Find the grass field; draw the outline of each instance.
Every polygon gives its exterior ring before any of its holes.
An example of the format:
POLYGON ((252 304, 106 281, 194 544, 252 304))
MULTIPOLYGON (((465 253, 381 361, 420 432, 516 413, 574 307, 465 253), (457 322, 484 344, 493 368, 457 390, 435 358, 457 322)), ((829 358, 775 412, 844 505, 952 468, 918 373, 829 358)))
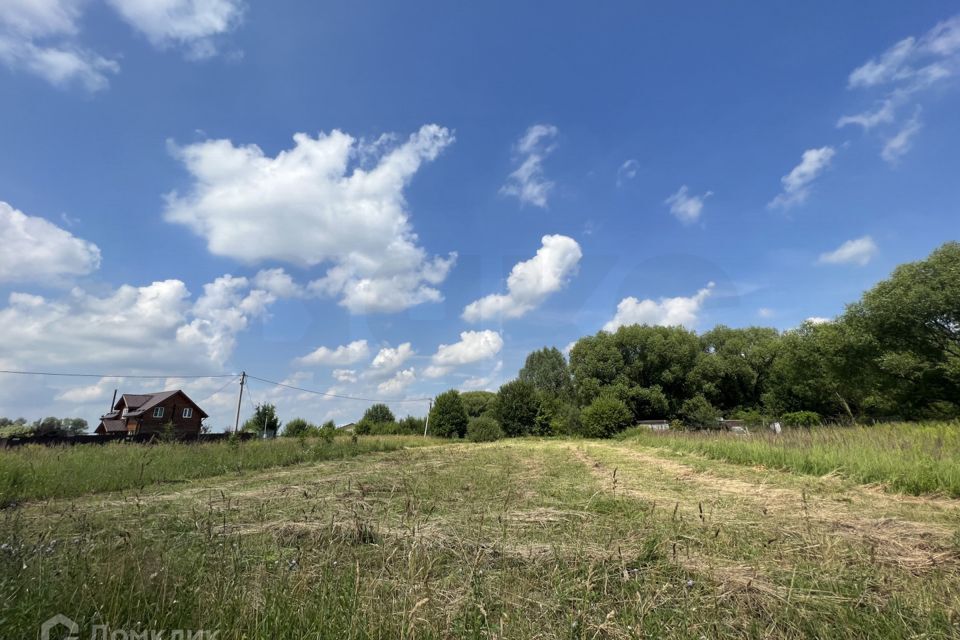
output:
POLYGON ((905 423, 858 427, 826 427, 811 429, 788 429, 778 436, 759 428, 747 438, 719 432, 651 432, 645 429, 634 429, 621 434, 622 439, 650 446, 666 448, 678 452, 687 452, 735 463, 755 465, 813 475, 838 474, 861 483, 882 485, 888 490, 916 495, 936 493, 960 498, 960 422, 918 423, 905 423))
MULTIPOLYGON (((220 630, 220 638, 576 638, 703 637, 944 638, 960 635, 960 501, 944 497, 898 495, 833 474, 825 477, 772 470, 681 453, 632 438, 614 441, 514 440, 482 445, 460 443, 376 451, 238 473, 228 466, 221 475, 129 486, 123 491, 31 500, 0 511, 0 626, 6 638, 37 637, 40 622, 59 612, 81 623, 86 638, 94 624, 129 630, 220 630)), ((44 485, 61 496, 61 485, 44 485)))

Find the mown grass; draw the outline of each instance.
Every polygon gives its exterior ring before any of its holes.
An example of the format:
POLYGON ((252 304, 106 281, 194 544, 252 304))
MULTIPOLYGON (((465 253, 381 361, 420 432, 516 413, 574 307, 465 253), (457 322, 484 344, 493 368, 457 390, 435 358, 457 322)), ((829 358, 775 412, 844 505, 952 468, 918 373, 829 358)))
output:
POLYGON ((80 623, 83 638, 98 624, 117 630, 217 630, 222 638, 714 638, 865 638, 953 637, 960 631, 960 548, 944 525, 943 506, 916 505, 912 522, 891 522, 889 505, 902 498, 870 492, 870 507, 860 505, 861 494, 812 496, 784 484, 753 492, 730 491, 713 476, 677 478, 621 442, 513 440, 491 444, 399 449, 285 468, 207 478, 143 493, 89 495, 64 501, 31 502, 0 511, 0 627, 8 637, 35 637, 41 622, 59 611, 80 623))
POLYGON ((73 497, 95 492, 131 490, 140 490, 163 483, 173 483, 227 474, 236 474, 265 469, 349 457, 365 453, 441 443, 445 441, 412 437, 363 437, 355 443, 348 437, 337 437, 331 443, 319 438, 262 440, 208 443, 165 443, 150 445, 115 443, 104 445, 52 446, 30 445, 0 451, 0 506, 36 499, 73 497))
POLYGON ((778 435, 760 429, 747 436, 717 432, 654 432, 639 428, 626 431, 619 437, 625 441, 687 453, 693 453, 737 464, 754 465, 812 475, 838 474, 859 483, 880 484, 892 491, 916 495, 937 493, 960 498, 960 422, 939 422, 935 423, 907 423, 849 427, 834 426, 809 429, 789 429, 778 435))

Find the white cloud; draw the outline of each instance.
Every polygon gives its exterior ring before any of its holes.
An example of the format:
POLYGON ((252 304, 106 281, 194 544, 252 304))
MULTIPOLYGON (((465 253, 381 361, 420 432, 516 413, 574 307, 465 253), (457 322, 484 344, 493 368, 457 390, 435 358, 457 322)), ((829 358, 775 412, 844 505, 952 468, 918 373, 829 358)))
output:
POLYGON ((682 326, 691 328, 696 324, 700 310, 714 288, 714 283, 710 282, 706 287, 700 290, 693 296, 685 297, 661 298, 658 302, 650 299, 639 300, 634 297, 625 298, 618 304, 615 316, 602 327, 604 331, 613 332, 622 326, 637 324, 668 326, 682 326))
POLYGON ((762 318, 767 319, 774 317, 776 314, 774 310, 766 307, 762 307, 758 309, 758 316, 762 318))
POLYGON ((116 368, 127 372, 207 372, 220 370, 232 353, 236 335, 246 329, 251 319, 262 316, 271 300, 266 292, 250 289, 247 280, 227 275, 205 285, 203 294, 193 302, 184 283, 178 280, 159 281, 143 287, 124 285, 102 296, 94 295, 78 287, 62 298, 52 299, 20 292, 10 293, 7 307, 0 308, 0 350, 8 364, 21 368, 116 368))
POLYGON ((850 73, 847 84, 852 88, 866 88, 889 84, 901 84, 908 83, 909 88, 915 88, 919 85, 927 85, 950 76, 955 72, 957 63, 956 57, 960 49, 960 16, 954 16, 939 23, 919 39, 913 36, 902 39, 879 56, 871 59, 850 73))
POLYGON ((865 130, 869 130, 879 125, 892 123, 895 117, 896 105, 893 98, 886 98, 876 109, 849 116, 844 116, 839 119, 837 123, 837 127, 843 127, 849 125, 856 125, 860 126, 865 130))
POLYGON ((771 208, 781 208, 786 209, 803 203, 809 195, 811 183, 829 166, 835 154, 835 148, 828 146, 819 148, 809 149, 802 154, 801 162, 786 175, 780 179, 784 190, 767 205, 771 208))
POLYGON ((0 282, 47 282, 67 276, 85 275, 99 268, 101 257, 99 248, 94 244, 76 237, 67 231, 42 218, 27 215, 0 200, 0 282))
POLYGON ((445 375, 457 367, 477 362, 491 358, 498 354, 504 345, 500 333, 490 330, 483 331, 467 331, 460 333, 460 341, 452 344, 441 344, 431 360, 431 365, 425 370, 424 375, 430 378, 437 378, 445 375))
POLYGON ((303 297, 305 293, 304 289, 294 281, 292 277, 281 268, 274 268, 260 271, 253 277, 253 282, 256 287, 266 291, 279 298, 296 298, 303 297))
POLYGON ((870 262, 878 252, 878 248, 873 239, 869 236, 846 241, 834 251, 824 253, 819 256, 818 261, 819 264, 855 264, 859 266, 864 266, 870 262))
POLYGON ((462 315, 468 322, 476 322, 496 317, 517 318, 536 308, 551 294, 564 288, 576 271, 582 255, 581 248, 574 239, 560 235, 545 235, 535 257, 514 266, 507 280, 507 294, 490 294, 467 305, 462 315))
POLYGON ((517 197, 524 204, 530 204, 543 208, 547 207, 549 194, 556 185, 545 177, 543 166, 544 159, 555 150, 556 145, 554 141, 558 134, 558 130, 555 126, 546 124, 536 124, 529 128, 515 146, 515 152, 519 165, 510 175, 500 191, 503 194, 517 197))
POLYGON ((257 145, 238 147, 228 140, 211 140, 174 149, 194 180, 188 194, 170 193, 165 219, 185 225, 206 239, 210 252, 252 263, 273 259, 306 267, 330 264, 325 276, 309 284, 313 293, 340 297, 340 303, 354 313, 399 311, 421 303, 443 300, 438 289, 455 262, 456 256, 429 258, 412 230, 403 191, 424 162, 432 161, 454 138, 446 128, 428 124, 392 150, 375 152, 339 130, 313 137, 296 133, 294 147, 269 158, 257 145), (365 169, 355 164, 362 154, 376 154, 374 167, 365 169))
POLYGON ((837 125, 856 124, 867 130, 879 125, 892 125, 896 122, 895 111, 912 100, 916 106, 913 117, 899 127, 899 132, 887 138, 881 152, 882 159, 893 165, 909 150, 911 139, 921 128, 918 116, 922 94, 936 85, 955 77, 960 69, 960 14, 939 23, 922 36, 904 38, 876 57, 855 69, 849 76, 848 87, 867 90, 884 90, 885 96, 877 109, 841 118, 837 125))
POLYGON ((55 86, 63 88, 76 83, 91 92, 106 88, 109 83, 108 75, 119 71, 118 63, 85 49, 75 41, 81 14, 82 0, 4 0, 0 5, 0 61, 12 69, 22 70, 35 74, 55 86))
POLYGON ((685 224, 690 224, 696 222, 699 218, 703 209, 705 199, 713 194, 710 190, 700 196, 689 194, 687 185, 683 185, 677 192, 665 200, 665 204, 670 205, 670 212, 678 219, 685 224))
POLYGON ((297 359, 297 363, 310 366, 341 366, 354 364, 369 357, 369 348, 366 340, 362 339, 332 349, 325 346, 321 346, 309 354, 297 359))
POLYGON ((830 323, 832 321, 830 318, 815 316, 807 317, 804 322, 815 325, 822 324, 830 323))
POLYGON ((408 369, 399 371, 391 378, 379 384, 377 388, 379 393, 389 396, 394 396, 402 393, 412 384, 416 381, 415 371, 412 367, 408 369))
POLYGON ((640 164, 636 159, 628 159, 620 166, 617 172, 617 186, 621 186, 627 182, 635 178, 639 170, 640 164))
POLYGON ((372 371, 379 374, 384 374, 389 373, 397 369, 405 363, 408 359, 415 354, 410 342, 399 344, 396 348, 385 347, 380 349, 373 361, 371 365, 372 371))
POLYGON ((919 107, 917 111, 914 115, 896 134, 888 139, 885 143, 880 156, 887 162, 892 165, 896 165, 899 161, 911 148, 913 139, 922 128, 922 124, 919 117, 919 107))
POLYGON ((463 390, 481 390, 494 391, 497 386, 503 367, 503 361, 499 360, 488 375, 471 377, 465 380, 459 387, 463 390))
POLYGON ((146 36, 153 45, 159 48, 183 46, 191 57, 204 58, 216 54, 215 37, 228 32, 238 25, 242 17, 243 5, 239 0, 106 0, 129 25, 146 36))
POLYGON ((332 377, 339 382, 344 383, 356 383, 358 380, 357 374, 355 370, 345 369, 335 369, 332 373, 332 377))

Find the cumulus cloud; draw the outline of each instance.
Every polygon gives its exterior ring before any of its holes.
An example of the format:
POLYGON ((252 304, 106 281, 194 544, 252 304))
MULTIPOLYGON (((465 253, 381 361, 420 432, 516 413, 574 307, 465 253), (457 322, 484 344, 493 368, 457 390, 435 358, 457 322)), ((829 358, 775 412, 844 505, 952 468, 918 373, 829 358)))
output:
POLYGON ((830 318, 815 316, 807 317, 804 322, 815 325, 822 324, 830 323, 832 321, 830 318))
POLYGON ((413 368, 398 371, 394 376, 378 385, 377 389, 379 393, 389 396, 394 396, 402 394, 408 387, 416 381, 415 372, 413 368))
POLYGON ((340 130, 314 137, 299 133, 294 136, 294 147, 269 158, 255 145, 237 147, 230 140, 212 140, 173 149, 194 180, 188 194, 169 193, 165 215, 167 221, 183 224, 205 239, 211 253, 252 263, 273 260, 304 266, 329 265, 325 276, 308 284, 312 293, 339 297, 340 303, 354 313, 399 311, 421 303, 443 300, 436 286, 444 281, 457 256, 428 257, 411 226, 403 192, 423 163, 434 160, 454 139, 448 129, 427 124, 403 143, 385 151, 381 145, 373 151, 340 130), (376 156, 369 170, 356 165, 362 154, 376 156))
POLYGON ((470 323, 498 317, 507 318, 518 318, 539 306, 551 294, 564 288, 576 271, 582 255, 581 248, 574 239, 560 235, 544 235, 542 239, 542 246, 532 259, 514 265, 507 280, 507 294, 490 294, 467 305, 461 316, 470 323))
POLYGON ((305 295, 304 289, 294 281, 292 277, 281 268, 275 268, 260 271, 253 277, 253 282, 256 287, 266 291, 279 298, 298 298, 305 295))
POLYGON ((780 179, 784 190, 768 204, 769 208, 787 209, 803 203, 809 196, 811 184, 830 164, 835 154, 835 148, 828 146, 819 148, 809 149, 802 154, 801 162, 786 175, 780 179))
POLYGON ((678 191, 665 200, 665 204, 670 205, 670 212, 678 219, 685 224, 690 224, 696 222, 699 218, 703 209, 705 199, 713 194, 710 190, 700 196, 690 194, 686 185, 683 185, 678 191))
POLYGON ((30 216, 14 208, 6 202, 0 201, 0 245, 3 249, 0 253, 0 282, 50 282, 69 276, 85 275, 99 268, 101 257, 99 248, 94 244, 76 237, 69 232, 40 217, 30 216))
POLYGON ((378 374, 387 374, 393 372, 404 364, 408 359, 415 354, 410 342, 406 342, 399 345, 395 348, 387 347, 381 348, 375 357, 371 364, 371 371, 378 374))
POLYGON ((521 203, 546 208, 548 204, 548 198, 555 185, 544 176, 543 161, 556 149, 555 140, 559 132, 555 126, 547 124, 537 124, 530 127, 516 144, 514 149, 518 166, 508 177, 507 181, 500 190, 502 194, 518 197, 521 203))
POLYGON ((604 325, 603 331, 613 332, 622 326, 637 324, 668 326, 683 326, 692 329, 698 320, 698 315, 704 303, 711 294, 715 284, 711 282, 691 297, 660 298, 658 302, 650 299, 639 300, 633 296, 625 298, 618 304, 615 317, 604 325))
POLYGON ((493 357, 499 353, 503 346, 502 336, 497 332, 490 330, 482 331, 465 331, 460 334, 460 341, 452 344, 441 344, 431 359, 431 365, 424 371, 424 375, 429 378, 437 378, 445 375, 457 367, 482 361, 493 357))
POLYGON ((106 0, 129 25, 146 36, 150 43, 159 48, 183 47, 191 57, 202 58, 210 57, 217 52, 215 38, 235 28, 241 20, 243 6, 240 0, 106 0))
POLYGON ((494 391, 496 386, 498 386, 498 381, 503 368, 503 361, 499 360, 492 370, 486 375, 467 378, 459 387, 463 390, 481 390, 494 391))
POLYGON ((332 349, 323 345, 307 355, 296 360, 298 364, 310 366, 341 366, 354 364, 369 357, 369 348, 366 339, 361 339, 332 349))
POLYGON ((860 266, 864 266, 870 262, 876 255, 879 249, 873 239, 869 236, 859 238, 846 241, 835 250, 821 254, 818 259, 818 264, 854 264, 860 266))
POLYGON ((887 162, 892 165, 896 165, 900 160, 911 148, 913 139, 923 127, 919 117, 919 107, 914 116, 907 122, 903 126, 898 132, 886 141, 881 152, 881 157, 887 162))
POLYGON ((269 294, 250 288, 246 279, 227 275, 205 285, 203 294, 193 302, 185 284, 178 280, 158 281, 146 286, 124 285, 104 295, 94 295, 78 287, 65 296, 53 299, 21 292, 10 293, 6 307, 0 308, 0 350, 8 364, 19 367, 65 369, 72 368, 115 368, 130 372, 181 371, 205 373, 220 369, 231 355, 237 334, 247 328, 250 320, 263 315, 271 301, 269 294))
POLYGON ((877 108, 841 118, 837 125, 856 124, 868 130, 881 125, 895 125, 896 111, 912 102, 915 106, 913 118, 899 126, 899 132, 885 140, 881 153, 882 159, 893 165, 909 150, 911 138, 921 129, 917 114, 924 92, 955 77, 960 69, 960 14, 941 22, 920 37, 911 36, 900 40, 880 55, 871 59, 851 72, 848 79, 848 88, 866 91, 869 96, 881 91, 883 96, 877 108))

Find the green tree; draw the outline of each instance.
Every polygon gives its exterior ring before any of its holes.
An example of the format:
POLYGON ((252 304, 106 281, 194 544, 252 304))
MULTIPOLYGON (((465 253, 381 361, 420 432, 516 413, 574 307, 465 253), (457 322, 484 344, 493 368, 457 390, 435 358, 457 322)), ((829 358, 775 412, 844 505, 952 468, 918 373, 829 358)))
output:
POLYGON ((777 357, 781 340, 779 332, 773 328, 755 327, 735 329, 720 325, 700 336, 702 354, 690 375, 691 387, 701 393, 715 406, 724 411, 729 411, 739 408, 755 408, 760 406, 764 395, 769 389, 773 367, 777 357))
POLYGON ((429 435, 452 438, 463 437, 466 433, 469 419, 458 390, 449 390, 437 396, 429 416, 429 435))
POLYGON ((465 409, 469 417, 478 417, 492 414, 495 408, 496 394, 488 391, 468 391, 460 394, 465 409))
POLYGON ((370 423, 391 423, 396 421, 395 416, 387 405, 382 403, 377 403, 369 407, 365 412, 361 420, 370 423))
POLYGON ((242 431, 252 433, 256 433, 262 436, 275 434, 280 431, 281 423, 277 415, 275 405, 266 403, 256 405, 254 413, 242 426, 242 431))
POLYGON ((496 408, 496 418, 507 436, 513 437, 527 435, 533 433, 536 429, 538 414, 540 410, 540 404, 536 389, 530 383, 520 380, 514 380, 503 385, 498 389, 496 408))
POLYGON ((666 418, 669 414, 669 400, 659 386, 649 387, 634 386, 627 391, 625 401, 629 408, 635 421, 666 418))
POLYGON ((300 418, 294 418, 286 423, 283 429, 282 436, 287 437, 303 437, 316 435, 318 430, 316 426, 304 419, 300 418))
POLYGON ((878 369, 884 377, 884 385, 911 417, 920 417, 929 412, 957 416, 960 412, 960 242, 948 242, 934 251, 926 259, 898 266, 889 279, 880 282, 864 294, 860 302, 849 306, 844 318, 854 329, 868 334, 876 344, 878 369))
POLYGON ((601 332, 593 336, 581 338, 573 347, 570 354, 570 369, 577 398, 581 405, 589 404, 594 398, 598 396, 603 388, 613 383, 624 370, 623 358, 611 334, 605 332, 601 332))
POLYGON ((542 393, 564 398, 568 398, 572 396, 573 389, 572 380, 566 359, 558 349, 545 347, 528 355, 518 377, 522 381, 527 382, 542 393))
POLYGON ((623 401, 609 394, 604 394, 595 398, 591 404, 584 408, 581 414, 582 429, 581 434, 587 437, 602 438, 609 437, 623 430, 630 424, 632 417, 630 410, 623 401))

